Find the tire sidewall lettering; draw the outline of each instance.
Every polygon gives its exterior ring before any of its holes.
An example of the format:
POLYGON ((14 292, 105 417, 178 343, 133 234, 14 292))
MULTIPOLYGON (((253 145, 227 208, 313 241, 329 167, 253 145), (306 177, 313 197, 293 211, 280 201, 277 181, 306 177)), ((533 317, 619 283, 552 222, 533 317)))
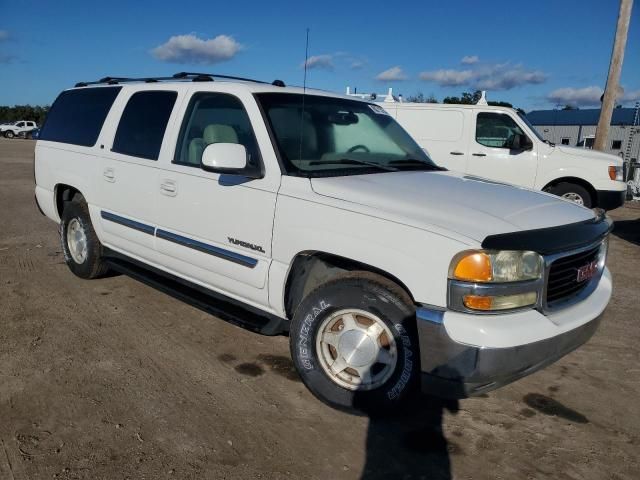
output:
POLYGON ((300 362, 303 368, 307 370, 312 370, 316 368, 313 361, 314 356, 312 348, 309 344, 311 340, 311 345, 315 345, 314 332, 314 324, 318 316, 331 306, 327 301, 321 300, 317 305, 312 307, 311 311, 305 317, 302 323, 300 330, 297 348, 300 362))
POLYGON ((410 336, 402 324, 394 324, 393 328, 396 332, 403 346, 404 366, 398 380, 386 393, 387 397, 391 400, 398 398, 406 388, 412 378, 413 364, 413 350, 410 336))

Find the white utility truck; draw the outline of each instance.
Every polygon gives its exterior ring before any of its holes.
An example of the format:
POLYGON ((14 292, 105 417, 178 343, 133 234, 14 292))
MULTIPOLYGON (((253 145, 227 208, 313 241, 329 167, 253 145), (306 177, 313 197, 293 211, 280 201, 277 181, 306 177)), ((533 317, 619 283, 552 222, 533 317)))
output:
POLYGON ((390 93, 378 105, 386 109, 429 154, 435 163, 452 170, 497 181, 549 192, 588 207, 596 207, 608 210, 617 208, 625 203, 626 185, 623 176, 623 161, 617 156, 597 151, 554 144, 544 140, 523 113, 507 107, 488 105, 483 95, 479 102, 474 105, 415 103, 404 102, 390 93))
MULTIPOLYGON (((436 166, 414 140, 378 104, 325 92, 208 74, 182 73, 166 78, 109 78, 81 84, 61 93, 52 106, 35 148, 35 200, 43 213, 58 224, 66 264, 76 276, 91 280, 114 268, 179 293, 180 298, 211 307, 230 305, 220 316, 266 334, 289 333, 292 359, 304 383, 318 398, 337 408, 362 410, 395 409, 419 386, 429 394, 463 397, 497 388, 554 362, 588 340, 595 331, 612 294, 612 278, 605 264, 611 222, 602 211, 591 210, 548 194, 489 181, 436 166)), ((442 142, 452 138, 444 131, 442 142)))

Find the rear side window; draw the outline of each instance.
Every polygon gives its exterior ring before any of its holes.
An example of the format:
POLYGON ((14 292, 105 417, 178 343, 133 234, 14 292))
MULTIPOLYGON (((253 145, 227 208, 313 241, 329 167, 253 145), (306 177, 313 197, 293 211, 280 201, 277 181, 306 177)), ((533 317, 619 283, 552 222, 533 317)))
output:
POLYGON ((173 91, 145 91, 133 94, 129 100, 122 115, 115 137, 112 151, 137 157, 153 160, 157 160, 159 155, 167 124, 177 97, 177 93, 173 91))
POLYGON ((48 114, 39 137, 40 140, 44 140, 84 146, 91 146, 95 145, 107 115, 122 87, 102 87, 100 88, 86 88, 62 92, 55 101, 48 114))

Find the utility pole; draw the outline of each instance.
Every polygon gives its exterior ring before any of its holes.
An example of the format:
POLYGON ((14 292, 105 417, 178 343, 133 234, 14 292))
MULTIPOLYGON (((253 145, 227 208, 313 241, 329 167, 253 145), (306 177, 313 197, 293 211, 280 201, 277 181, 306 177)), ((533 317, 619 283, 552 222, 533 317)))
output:
POLYGON ((621 0, 614 43, 605 91, 603 97, 601 110, 593 148, 597 150, 605 150, 609 132, 612 115, 615 104, 616 96, 619 91, 619 84, 631 14, 633 0, 621 0))

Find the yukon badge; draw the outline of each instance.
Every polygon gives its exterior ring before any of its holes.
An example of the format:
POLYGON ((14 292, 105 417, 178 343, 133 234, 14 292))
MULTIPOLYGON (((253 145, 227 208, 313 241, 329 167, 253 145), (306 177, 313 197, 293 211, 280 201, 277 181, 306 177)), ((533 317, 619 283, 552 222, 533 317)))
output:
POLYGON ((262 246, 257 245, 246 242, 230 237, 228 237, 228 241, 233 244, 236 245, 251 249, 252 250, 257 251, 262 253, 266 253, 265 252, 262 246))

